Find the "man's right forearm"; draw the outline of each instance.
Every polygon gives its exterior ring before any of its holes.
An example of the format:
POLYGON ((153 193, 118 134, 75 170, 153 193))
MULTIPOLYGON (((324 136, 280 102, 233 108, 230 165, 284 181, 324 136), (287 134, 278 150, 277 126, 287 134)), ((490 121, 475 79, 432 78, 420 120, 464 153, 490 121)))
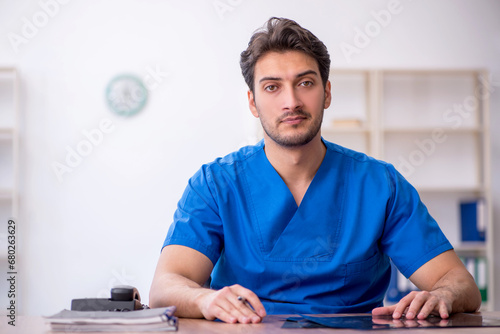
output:
POLYGON ((154 308, 175 305, 177 308, 176 315, 180 317, 193 318, 205 318, 209 320, 213 320, 217 318, 225 322, 232 323, 258 323, 267 315, 264 307, 255 293, 237 284, 217 290, 213 290, 204 288, 198 283, 178 274, 170 273, 165 273, 160 276, 156 276, 153 282, 150 293, 150 306, 154 308), (248 303, 241 302, 242 298, 248 303))
POLYGON ((203 288, 202 284, 208 279, 213 268, 212 261, 201 253, 191 248, 179 245, 169 245, 164 248, 161 253, 151 287, 149 303, 152 308, 158 307, 177 306, 176 315, 180 317, 197 318, 205 318, 209 320, 219 319, 225 322, 234 323, 256 323, 261 321, 266 314, 264 307, 255 293, 237 284, 217 290, 203 288), (241 298, 247 300, 249 304, 241 303, 241 298))
POLYGON ((204 316, 200 310, 199 299, 205 295, 213 292, 213 290, 204 288, 197 283, 183 276, 172 273, 164 273, 160 277, 156 277, 151 288, 150 295, 150 299, 149 303, 152 308, 175 305, 177 309, 176 315, 180 317, 195 318, 203 318, 204 316))

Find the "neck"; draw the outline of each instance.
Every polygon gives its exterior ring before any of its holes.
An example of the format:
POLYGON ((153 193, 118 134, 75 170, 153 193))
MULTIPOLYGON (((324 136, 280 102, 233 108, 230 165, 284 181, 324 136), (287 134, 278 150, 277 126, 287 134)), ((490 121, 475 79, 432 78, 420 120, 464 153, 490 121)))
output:
POLYGON ((267 136, 265 138, 265 150, 267 158, 288 186, 292 188, 299 186, 309 185, 320 166, 326 152, 326 148, 321 139, 320 133, 307 144, 296 147, 284 147, 279 145, 267 136))

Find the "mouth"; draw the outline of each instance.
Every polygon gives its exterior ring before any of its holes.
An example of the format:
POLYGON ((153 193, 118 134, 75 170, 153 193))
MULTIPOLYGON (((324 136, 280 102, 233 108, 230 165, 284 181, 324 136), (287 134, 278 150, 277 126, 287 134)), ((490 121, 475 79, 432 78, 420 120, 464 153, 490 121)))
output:
POLYGON ((282 123, 294 125, 294 124, 298 124, 302 122, 302 121, 306 119, 305 117, 289 117, 282 120, 282 123))
POLYGON ((307 115, 301 114, 296 114, 296 113, 292 115, 283 115, 285 116, 281 119, 281 123, 289 124, 291 125, 298 124, 308 119, 307 115))

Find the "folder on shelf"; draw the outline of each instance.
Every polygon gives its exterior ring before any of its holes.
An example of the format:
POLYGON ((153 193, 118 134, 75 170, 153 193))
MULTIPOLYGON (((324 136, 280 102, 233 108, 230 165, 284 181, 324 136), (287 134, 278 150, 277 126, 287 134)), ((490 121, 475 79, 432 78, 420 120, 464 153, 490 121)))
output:
POLYGON ((486 257, 482 256, 461 256, 460 258, 469 272, 473 277, 480 291, 481 297, 483 302, 485 302, 489 299, 487 298, 488 290, 488 274, 487 261, 486 257))
POLYGON ((484 199, 479 199, 474 201, 460 203, 461 232, 461 237, 462 241, 485 241, 486 237, 485 207, 484 199))
POLYGON ((487 262, 485 257, 479 257, 475 259, 476 265, 475 270, 476 268, 476 283, 480 291, 482 300, 483 302, 487 301, 487 293, 488 289, 487 278, 487 262))

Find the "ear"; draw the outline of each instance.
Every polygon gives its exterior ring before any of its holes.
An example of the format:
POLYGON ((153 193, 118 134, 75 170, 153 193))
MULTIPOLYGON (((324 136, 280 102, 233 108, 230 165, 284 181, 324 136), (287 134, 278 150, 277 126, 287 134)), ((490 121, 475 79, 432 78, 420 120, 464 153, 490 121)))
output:
POLYGON ((254 117, 259 118, 259 116, 255 102, 254 94, 249 90, 247 93, 249 106, 250 110, 254 117))
POLYGON ((326 82, 325 89, 325 94, 324 105, 324 109, 326 109, 330 106, 332 97, 331 94, 331 84, 329 80, 326 82))

